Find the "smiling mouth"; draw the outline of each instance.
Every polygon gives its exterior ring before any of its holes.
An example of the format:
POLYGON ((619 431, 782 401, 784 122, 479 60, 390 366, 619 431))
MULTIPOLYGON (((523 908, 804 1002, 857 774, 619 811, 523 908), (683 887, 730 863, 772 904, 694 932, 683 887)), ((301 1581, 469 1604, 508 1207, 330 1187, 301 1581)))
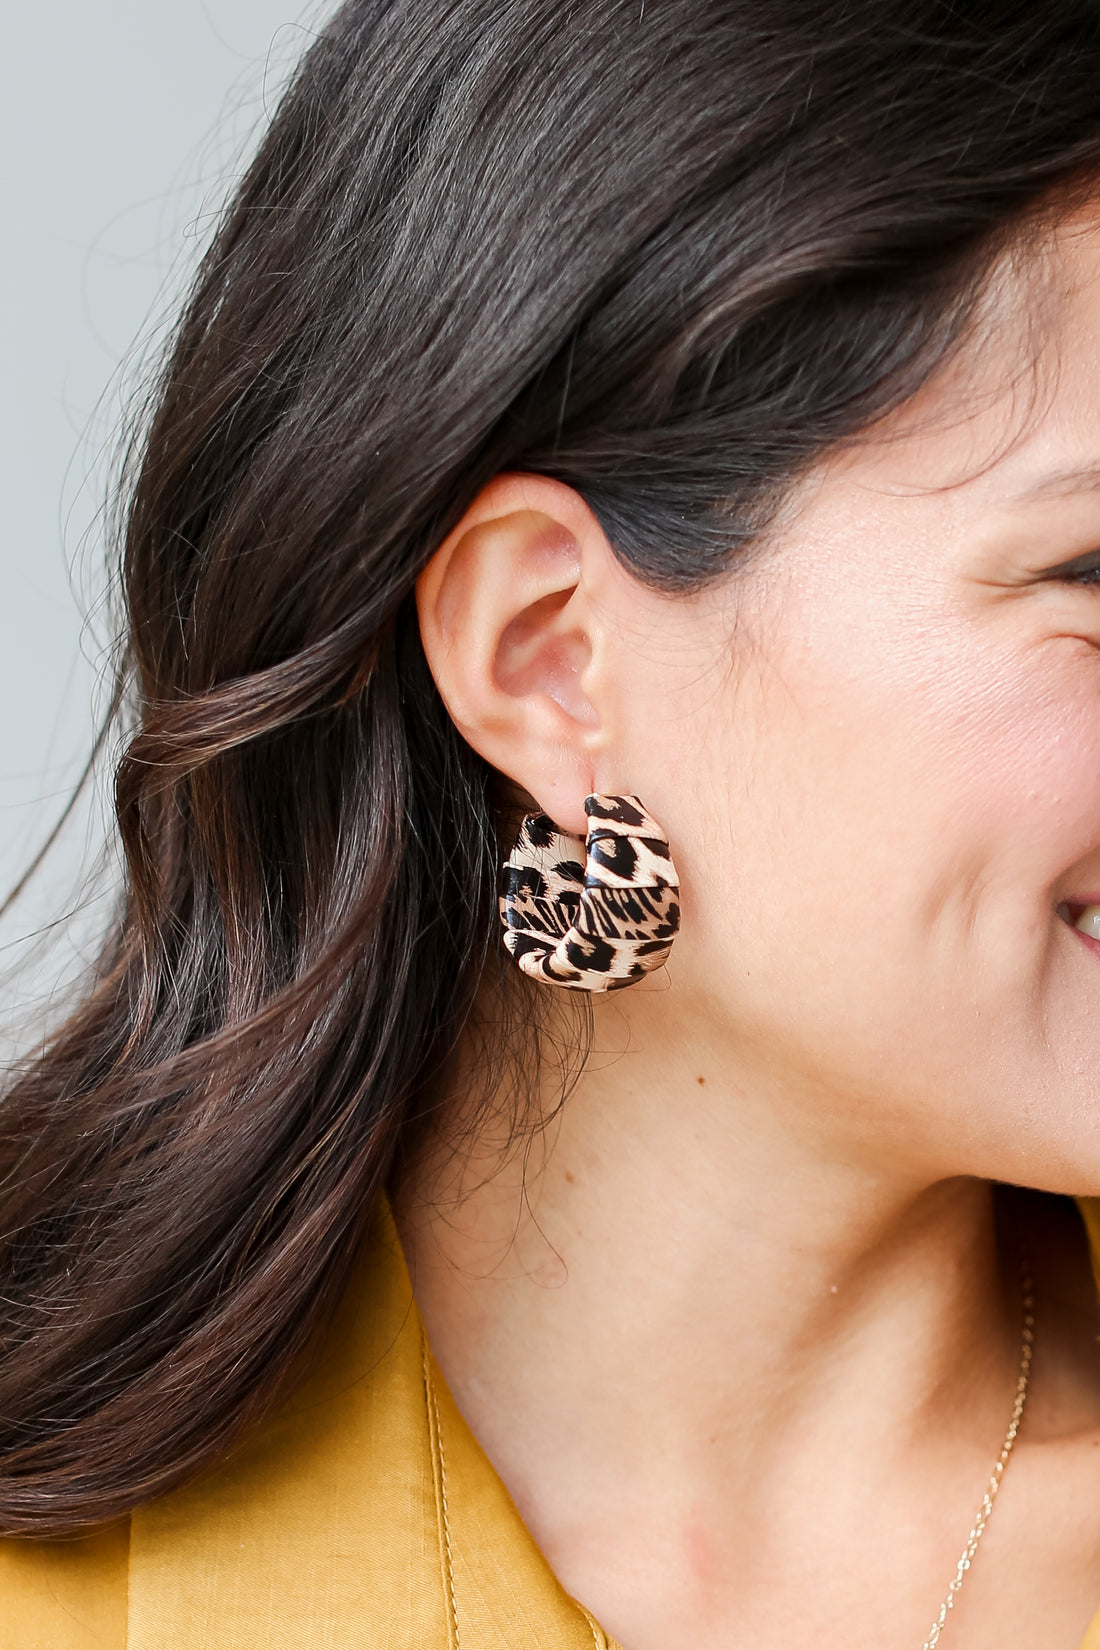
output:
POLYGON ((1091 903, 1067 901, 1059 904, 1056 908, 1057 914, 1069 925, 1087 937, 1100 942, 1100 903, 1091 903))

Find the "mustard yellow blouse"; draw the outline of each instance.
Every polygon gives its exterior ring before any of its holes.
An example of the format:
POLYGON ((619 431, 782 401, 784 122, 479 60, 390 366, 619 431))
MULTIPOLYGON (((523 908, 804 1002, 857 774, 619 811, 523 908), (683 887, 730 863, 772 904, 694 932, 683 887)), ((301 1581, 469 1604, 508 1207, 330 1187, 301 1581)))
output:
MULTIPOLYGON (((533 1650, 617 1650, 612 1640, 556 1580, 456 1407, 430 1356, 392 1222, 387 1219, 356 1273, 315 1374, 287 1405, 253 1434, 222 1468, 136 1512, 126 1523, 80 1541, 57 1543, 0 1542, 0 1650, 533 1650)), ((1082 1205, 1096 1260, 1100 1253, 1099 1201, 1082 1205)), ((1081 1649, 1100 1650, 1100 1615, 1081 1649)))

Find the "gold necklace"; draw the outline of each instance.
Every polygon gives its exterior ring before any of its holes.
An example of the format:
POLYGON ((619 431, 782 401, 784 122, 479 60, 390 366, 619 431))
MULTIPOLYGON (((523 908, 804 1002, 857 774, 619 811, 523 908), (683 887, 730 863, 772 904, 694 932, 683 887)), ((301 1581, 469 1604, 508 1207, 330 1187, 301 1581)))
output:
POLYGON ((936 1650, 949 1613, 953 1607, 987 1524, 1016 1440, 1027 1397, 1034 1339, 1034 1325, 1032 1283, 1026 1267, 1022 1271, 1023 1333, 1015 1399, 1008 1429, 976 1519, 971 1529, 948 1590, 922 1650, 936 1650))

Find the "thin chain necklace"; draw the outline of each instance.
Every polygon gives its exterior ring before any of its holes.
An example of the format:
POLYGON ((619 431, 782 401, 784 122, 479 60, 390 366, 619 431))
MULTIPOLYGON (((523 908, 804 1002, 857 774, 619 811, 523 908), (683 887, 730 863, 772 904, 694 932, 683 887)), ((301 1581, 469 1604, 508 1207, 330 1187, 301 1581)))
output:
POLYGON ((1027 1267, 1022 1267, 1023 1334, 1015 1398, 1009 1426, 980 1508, 956 1567, 955 1574, 922 1650, 936 1650, 949 1613, 953 1607, 987 1524, 1018 1434, 1027 1396, 1034 1340, 1034 1327, 1032 1281, 1027 1267))

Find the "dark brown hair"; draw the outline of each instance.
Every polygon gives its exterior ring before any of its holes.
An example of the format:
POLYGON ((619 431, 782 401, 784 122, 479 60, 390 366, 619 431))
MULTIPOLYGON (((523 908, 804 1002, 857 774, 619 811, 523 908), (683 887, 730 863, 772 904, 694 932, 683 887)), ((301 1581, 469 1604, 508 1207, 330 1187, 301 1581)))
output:
POLYGON ((498 847, 490 774, 457 737, 426 672, 410 597, 415 575, 480 487, 503 468, 551 474, 580 491, 635 574, 675 592, 733 566, 801 468, 917 387, 962 336, 983 276, 1021 213, 1100 155, 1100 12, 1092 0, 349 0, 313 43, 215 237, 177 334, 129 480, 121 561, 127 628, 117 809, 127 873, 121 908, 85 1001, 12 1080, 0 1111, 0 1530, 17 1534, 71 1531, 121 1514, 213 1461, 265 1409, 342 1288, 367 1217, 434 1102, 438 1072, 468 1019, 477 980, 500 964, 493 903, 498 847))

